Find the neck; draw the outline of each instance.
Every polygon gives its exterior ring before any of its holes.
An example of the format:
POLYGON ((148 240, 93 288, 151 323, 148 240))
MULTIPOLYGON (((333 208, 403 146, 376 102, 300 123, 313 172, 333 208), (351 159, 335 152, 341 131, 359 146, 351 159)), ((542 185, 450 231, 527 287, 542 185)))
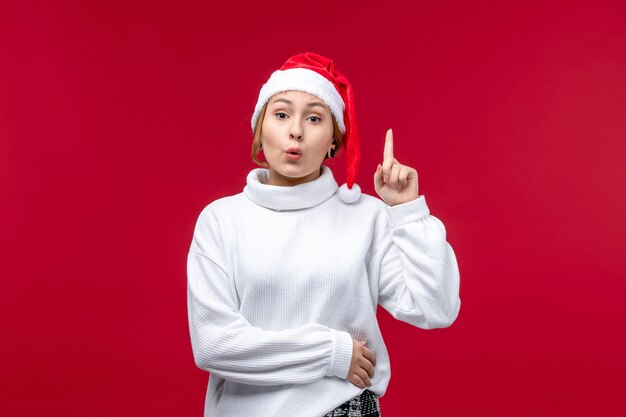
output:
POLYGON ((312 181, 320 177, 322 170, 321 165, 320 168, 308 175, 301 177, 294 178, 285 176, 272 169, 270 166, 269 170, 268 185, 283 186, 293 186, 301 184, 312 181))
POLYGON ((337 192, 338 186, 329 167, 322 165, 321 167, 322 173, 317 179, 292 186, 278 186, 268 183, 269 177, 269 170, 264 168, 253 169, 248 175, 244 192, 249 199, 259 205, 272 210, 281 211, 306 209, 314 207, 322 203, 330 198, 337 192))

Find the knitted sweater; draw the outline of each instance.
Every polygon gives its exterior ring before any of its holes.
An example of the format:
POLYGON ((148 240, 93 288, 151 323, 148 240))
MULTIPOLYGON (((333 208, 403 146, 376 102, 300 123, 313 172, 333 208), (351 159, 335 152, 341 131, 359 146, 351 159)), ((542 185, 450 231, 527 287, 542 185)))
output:
POLYGON ((363 194, 357 202, 348 205, 339 198, 337 184, 329 167, 323 166, 322 175, 317 180, 294 186, 267 185, 268 170, 260 168, 252 170, 242 193, 216 200, 203 209, 197 221, 188 257, 188 315, 192 347, 196 366, 210 373, 205 405, 205 417, 320 417, 363 391, 347 380, 354 340, 365 340, 377 359, 371 390, 379 397, 385 393, 391 376, 389 358, 376 317, 378 303, 396 318, 423 329, 447 327, 456 319, 460 307, 458 266, 453 250, 446 240, 446 231, 441 221, 430 214, 423 195, 410 202, 390 207, 377 198, 363 194))

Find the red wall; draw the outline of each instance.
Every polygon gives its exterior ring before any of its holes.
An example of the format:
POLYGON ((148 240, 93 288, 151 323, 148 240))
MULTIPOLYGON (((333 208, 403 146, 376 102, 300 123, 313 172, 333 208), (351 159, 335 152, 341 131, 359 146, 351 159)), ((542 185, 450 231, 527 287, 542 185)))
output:
POLYGON ((260 86, 289 55, 308 50, 332 57, 353 84, 365 152, 359 183, 366 192, 374 193, 371 177, 382 153, 386 128, 394 128, 396 158, 418 169, 421 193, 427 196, 431 212, 443 221, 460 264, 462 309, 457 322, 450 329, 425 331, 394 320, 381 308, 379 316, 391 356, 393 377, 381 404, 384 417, 419 416, 625 416, 624 353, 626 210, 626 3, 621 1, 557 2, 407 2, 319 1, 303 5, 287 2, 170 2, 5 2, 0 4, 0 321, 0 416, 201 416, 207 375, 194 366, 187 327, 185 260, 197 214, 213 199, 241 191, 249 168, 250 118, 260 86))

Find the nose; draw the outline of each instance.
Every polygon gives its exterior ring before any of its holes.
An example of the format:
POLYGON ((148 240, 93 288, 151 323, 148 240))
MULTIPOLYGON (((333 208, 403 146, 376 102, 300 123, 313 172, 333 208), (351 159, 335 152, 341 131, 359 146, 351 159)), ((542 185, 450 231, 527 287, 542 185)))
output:
POLYGON ((290 129, 290 138, 293 139, 297 140, 301 140, 303 135, 302 129, 299 122, 294 121, 291 126, 290 129))

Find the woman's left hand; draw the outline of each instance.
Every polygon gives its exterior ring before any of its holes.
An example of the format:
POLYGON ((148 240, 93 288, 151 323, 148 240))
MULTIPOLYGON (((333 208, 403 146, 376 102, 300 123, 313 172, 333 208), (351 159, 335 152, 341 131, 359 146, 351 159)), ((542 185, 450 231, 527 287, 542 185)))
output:
POLYGON ((384 150, 384 157, 382 165, 379 164, 374 175, 374 180, 375 190, 382 200, 389 206, 393 206, 411 201, 418 198, 418 178, 417 171, 413 168, 401 164, 393 157, 393 134, 391 128, 387 132, 384 150))

